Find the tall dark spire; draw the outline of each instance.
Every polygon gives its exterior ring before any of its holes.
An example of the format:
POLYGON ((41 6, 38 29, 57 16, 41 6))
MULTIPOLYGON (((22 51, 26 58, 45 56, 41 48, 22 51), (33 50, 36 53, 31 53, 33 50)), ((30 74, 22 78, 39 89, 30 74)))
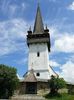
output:
POLYGON ((43 23, 41 13, 39 4, 38 2, 37 12, 35 21, 33 33, 36 34, 42 34, 44 31, 43 23))

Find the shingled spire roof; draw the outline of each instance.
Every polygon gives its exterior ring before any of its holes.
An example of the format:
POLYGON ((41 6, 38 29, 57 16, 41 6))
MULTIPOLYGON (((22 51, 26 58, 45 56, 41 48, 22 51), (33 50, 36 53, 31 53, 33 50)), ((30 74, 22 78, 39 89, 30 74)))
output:
POLYGON ((41 13, 39 4, 38 4, 36 17, 34 27, 33 33, 36 34, 42 34, 44 31, 43 23, 41 13))

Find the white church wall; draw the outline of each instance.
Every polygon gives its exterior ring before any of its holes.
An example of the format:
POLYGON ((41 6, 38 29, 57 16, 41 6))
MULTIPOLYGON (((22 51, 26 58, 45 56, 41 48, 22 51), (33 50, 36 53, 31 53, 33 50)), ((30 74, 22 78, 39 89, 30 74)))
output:
POLYGON ((34 73, 37 79, 46 79, 44 80, 48 79, 46 80, 50 79, 50 76, 48 71, 43 72, 41 71, 37 72, 34 73), (38 73, 41 75, 37 76, 37 74, 38 73))
POLYGON ((37 44, 39 43, 35 44, 31 44, 29 47, 29 56, 28 69, 29 70, 33 69, 35 71, 35 75, 37 78, 44 79, 49 79, 49 57, 48 50, 47 43, 43 43, 37 44), (38 78, 36 74, 38 71, 40 74, 40 75, 38 78), (39 51, 40 55, 38 58, 37 54, 39 51))
POLYGON ((46 43, 42 43, 40 44, 33 44, 29 46, 29 61, 28 65, 29 67, 29 71, 31 69, 38 70, 41 69, 39 70, 43 69, 41 70, 47 70, 49 66, 49 61, 48 52, 48 48, 46 43), (38 58, 37 54, 39 51, 40 55, 38 58))

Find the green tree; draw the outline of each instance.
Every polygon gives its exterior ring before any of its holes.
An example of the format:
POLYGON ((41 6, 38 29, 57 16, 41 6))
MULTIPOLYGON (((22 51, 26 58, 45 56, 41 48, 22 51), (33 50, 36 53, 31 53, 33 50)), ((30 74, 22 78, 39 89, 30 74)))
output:
POLYGON ((49 81, 50 93, 51 96, 57 95, 58 94, 58 90, 63 88, 66 87, 66 83, 63 78, 62 78, 51 76, 51 79, 49 81))
POLYGON ((17 87, 19 81, 16 74, 17 72, 15 68, 4 65, 0 64, 0 98, 2 99, 6 98, 4 99, 8 98, 13 95, 14 91, 17 87))

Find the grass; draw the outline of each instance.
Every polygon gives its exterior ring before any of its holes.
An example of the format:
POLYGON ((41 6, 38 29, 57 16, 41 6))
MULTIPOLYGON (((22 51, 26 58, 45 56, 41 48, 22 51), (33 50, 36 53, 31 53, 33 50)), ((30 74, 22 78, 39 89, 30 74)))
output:
POLYGON ((74 95, 72 95, 65 93, 60 94, 62 95, 52 96, 52 97, 48 94, 44 96, 47 100, 74 100, 74 95))

